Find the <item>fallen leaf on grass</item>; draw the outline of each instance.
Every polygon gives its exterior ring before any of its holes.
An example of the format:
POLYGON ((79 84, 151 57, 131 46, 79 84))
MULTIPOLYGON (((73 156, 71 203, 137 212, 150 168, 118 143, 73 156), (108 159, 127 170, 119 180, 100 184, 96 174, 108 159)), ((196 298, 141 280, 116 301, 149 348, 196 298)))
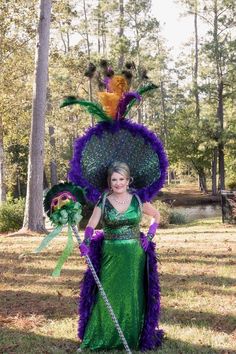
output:
POLYGON ((57 294, 60 299, 61 299, 62 296, 63 298, 63 294, 61 292, 57 291, 57 294))

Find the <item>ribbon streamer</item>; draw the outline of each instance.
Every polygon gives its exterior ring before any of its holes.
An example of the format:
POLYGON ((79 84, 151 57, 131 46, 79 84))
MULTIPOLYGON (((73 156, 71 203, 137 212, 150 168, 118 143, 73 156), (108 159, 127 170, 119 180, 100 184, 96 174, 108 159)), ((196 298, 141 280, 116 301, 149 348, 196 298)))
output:
POLYGON ((55 238, 61 231, 63 227, 63 225, 58 225, 53 231, 46 236, 44 238, 39 246, 34 252, 37 253, 41 252, 48 244, 51 240, 55 238))
POLYGON ((60 276, 61 270, 63 265, 68 258, 71 254, 74 248, 74 244, 73 239, 71 226, 69 224, 68 227, 68 237, 66 246, 63 252, 58 260, 57 264, 52 274, 53 277, 57 277, 60 276))

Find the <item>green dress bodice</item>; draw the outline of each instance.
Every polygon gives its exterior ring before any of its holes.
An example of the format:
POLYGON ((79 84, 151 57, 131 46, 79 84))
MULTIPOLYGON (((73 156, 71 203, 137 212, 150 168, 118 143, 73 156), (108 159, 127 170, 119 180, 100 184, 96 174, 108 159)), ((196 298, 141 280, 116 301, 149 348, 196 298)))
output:
MULTIPOLYGON (((130 204, 126 210, 121 213, 117 211, 111 203, 107 197, 105 200, 104 210, 102 210, 102 219, 104 234, 105 239, 115 240, 116 239, 130 239, 139 238, 139 225, 141 218, 141 209, 137 197, 133 194, 130 204)), ((102 205, 102 203, 99 203, 100 208, 102 205)))

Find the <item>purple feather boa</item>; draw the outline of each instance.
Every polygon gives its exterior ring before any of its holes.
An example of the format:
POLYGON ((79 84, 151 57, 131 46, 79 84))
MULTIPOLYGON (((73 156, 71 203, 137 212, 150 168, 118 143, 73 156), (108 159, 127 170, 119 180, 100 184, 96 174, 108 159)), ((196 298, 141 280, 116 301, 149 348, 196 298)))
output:
POLYGON ((68 174, 69 180, 75 184, 87 189, 86 190, 86 196, 92 203, 96 203, 101 194, 99 190, 92 185, 88 180, 83 177, 82 165, 81 161, 84 148, 87 143, 91 138, 94 135, 101 137, 105 129, 106 130, 112 133, 116 132, 120 129, 126 129, 135 135, 138 134, 151 145, 154 151, 158 154, 160 166, 161 174, 160 178, 150 185, 139 189, 136 192, 139 196, 142 202, 151 201, 156 194, 161 189, 165 182, 168 163, 167 157, 161 142, 154 133, 149 130, 143 125, 131 122, 128 120, 123 120, 119 121, 114 121, 113 123, 105 122, 98 123, 96 126, 88 129, 85 135, 75 140, 74 147, 74 156, 70 163, 71 168, 68 174))
MULTIPOLYGON (((78 337, 82 339, 84 336, 85 329, 96 297, 96 284, 93 277, 92 273, 89 268, 88 268, 84 276, 81 287, 80 294, 79 304, 78 308, 79 316, 78 337)), ((97 274, 99 274, 100 268, 101 248, 104 236, 103 231, 96 231, 95 236, 91 241, 89 255, 90 258, 97 274)))
MULTIPOLYGON (((146 253, 147 253, 148 283, 148 288, 146 310, 144 324, 140 340, 140 347, 141 351, 153 350, 162 344, 164 333, 162 329, 158 329, 158 325, 160 316, 160 288, 156 256, 155 249, 156 246, 155 243, 150 241, 146 253)), ((142 233, 141 233, 140 237, 142 241, 142 238, 146 236, 142 233)))
MULTIPOLYGON (((147 251, 147 262, 148 284, 148 288, 146 310, 142 332, 141 334, 139 346, 141 351, 153 350, 154 349, 161 345, 164 333, 163 330, 158 329, 158 325, 160 313, 160 288, 157 267, 157 260, 155 252, 155 244, 150 241, 147 251)), ((82 340, 84 336, 86 326, 88 322, 96 297, 96 285, 90 270, 88 269, 85 274, 81 287, 78 310, 79 314, 79 320, 78 337, 82 340)), ((98 274, 99 272, 101 264, 100 265, 102 243, 105 235, 101 232, 96 232, 96 236, 92 241, 90 247, 90 258, 98 274)), ((141 233, 141 237, 145 236, 141 233)))

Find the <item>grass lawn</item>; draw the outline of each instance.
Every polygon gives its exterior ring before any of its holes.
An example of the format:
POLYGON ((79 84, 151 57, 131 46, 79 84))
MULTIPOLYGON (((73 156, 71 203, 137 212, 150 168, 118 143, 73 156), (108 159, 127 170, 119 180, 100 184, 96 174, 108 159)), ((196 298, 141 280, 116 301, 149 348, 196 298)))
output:
MULTIPOLYGON (((207 353, 208 354, 219 353, 223 354, 236 353, 236 287, 235 251, 236 247, 236 226, 222 225, 219 219, 205 219, 194 223, 182 226, 159 230, 155 240, 158 244, 160 259, 159 267, 161 276, 162 298, 162 308, 161 327, 166 333, 166 339, 158 353, 163 354, 207 353)), ((70 353, 75 353, 78 345, 77 337, 77 299, 79 292, 79 284, 86 265, 76 249, 64 267, 60 278, 52 278, 50 274, 65 243, 65 237, 58 238, 48 247, 46 252, 36 255, 31 253, 38 245, 42 237, 37 235, 17 235, 0 235, 0 242, 1 257, 0 262, 0 353, 11 354, 19 353, 24 354, 51 353, 55 354, 70 353)))

